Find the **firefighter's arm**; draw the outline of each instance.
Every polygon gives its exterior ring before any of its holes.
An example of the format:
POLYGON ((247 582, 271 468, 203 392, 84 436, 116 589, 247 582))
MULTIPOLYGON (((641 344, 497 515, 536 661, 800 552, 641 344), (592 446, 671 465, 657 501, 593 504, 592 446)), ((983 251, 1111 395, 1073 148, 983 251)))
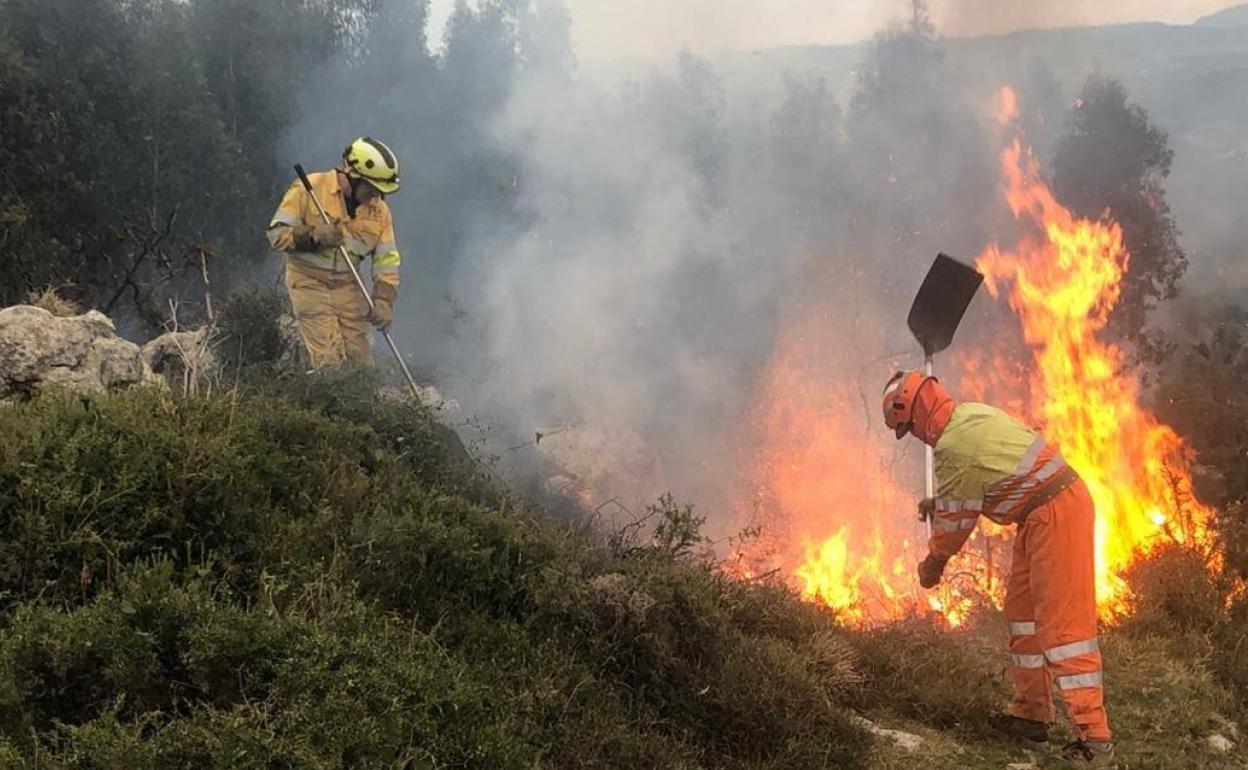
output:
POLYGON ((383 211, 383 221, 380 235, 372 256, 372 265, 374 284, 381 283, 389 285, 396 293, 400 282, 400 274, 401 256, 397 246, 392 217, 387 206, 383 211))
POLYGON ((978 511, 968 511, 964 510, 950 511, 938 504, 932 519, 932 534, 929 540, 929 552, 935 557, 946 560, 957 554, 969 538, 975 527, 979 516, 978 511))
POLYGON ((307 193, 299 182, 295 180, 286 190, 267 228, 267 238, 273 249, 280 252, 297 251, 311 249, 301 249, 297 240, 303 240, 301 236, 305 226, 302 214, 307 193))
POLYGON ((298 180, 289 186, 268 226, 267 237, 273 249, 280 252, 310 252, 326 248, 333 248, 343 243, 343 233, 341 225, 334 223, 324 224, 316 213, 316 224, 307 224, 305 217, 311 205, 308 193, 298 180))
POLYGON ((932 534, 928 544, 930 552, 918 566, 919 583, 924 588, 932 588, 940 582, 945 566, 949 559, 959 551, 971 534, 978 519, 978 512, 958 510, 952 511, 947 500, 934 500, 929 498, 920 503, 920 511, 927 514, 932 524, 932 534))
POLYGON ((387 207, 381 234, 372 256, 373 286, 372 296, 374 309, 370 319, 375 326, 384 331, 388 331, 393 315, 393 305, 397 297, 400 278, 399 273, 401 257, 396 245, 392 219, 387 207))
POLYGON ((988 477, 983 470, 972 463, 965 463, 955 467, 937 468, 938 497, 928 504, 932 525, 929 551, 935 558, 947 560, 958 553, 973 532, 983 508, 983 503, 988 477))
POLYGON ((937 481, 939 496, 934 499, 926 499, 920 503, 920 513, 931 521, 931 536, 928 543, 929 554, 919 566, 920 583, 925 587, 931 587, 938 583, 946 563, 961 550, 975 528, 983 506, 984 478, 974 467, 963 463, 951 464, 937 463, 937 481))

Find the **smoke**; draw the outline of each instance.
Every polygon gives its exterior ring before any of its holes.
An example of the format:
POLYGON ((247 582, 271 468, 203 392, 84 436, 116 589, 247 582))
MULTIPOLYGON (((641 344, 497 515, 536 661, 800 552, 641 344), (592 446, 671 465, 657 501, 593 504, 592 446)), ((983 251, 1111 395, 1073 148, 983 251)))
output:
MULTIPOLYGON (((836 474, 918 468, 917 454, 903 455, 878 424, 876 396, 893 369, 920 363, 903 321, 910 299, 938 250, 971 259, 989 242, 1010 240, 1015 230, 1000 195, 990 99, 1004 79, 1018 85, 1027 123, 1044 145, 1059 131, 1064 115, 1063 87, 1037 54, 993 49, 955 58, 920 19, 891 27, 855 52, 852 75, 809 64, 730 66, 691 53, 597 68, 583 27, 597 17, 575 0, 567 6, 498 1, 474 11, 461 4, 446 23, 445 49, 434 55, 425 48, 426 5, 394 2, 382 13, 383 55, 371 61, 339 63, 301 97, 309 116, 287 139, 291 157, 334 157, 344 138, 366 132, 389 141, 404 161, 404 190, 390 200, 406 262, 394 334, 421 371, 463 407, 449 418, 509 475, 573 497, 586 508, 637 511, 664 491, 696 504, 723 535, 758 492, 760 455, 781 463, 787 451, 801 452, 802 436, 786 436, 778 447, 767 429, 780 422, 800 434, 804 416, 776 402, 776 382, 800 382, 840 435, 861 445, 838 448, 836 474)), ((980 298, 959 331, 959 344, 1002 339, 1003 309, 980 298)), ((707 35, 728 44, 719 27, 749 28, 730 2, 704 17, 707 35)), ((656 27, 679 21, 687 10, 648 16, 656 27)))
MULTIPOLYGON (((858 0, 704 0, 608 2, 601 0, 566 0, 574 21, 573 44, 582 61, 625 59, 666 60, 683 49, 705 54, 736 50, 757 50, 782 46, 844 44, 868 39, 880 28, 908 12, 908 2, 862 2, 858 0)), ((929 6, 940 33, 955 36, 1008 33, 1019 30, 1150 21, 1185 24, 1235 4, 1234 0, 1118 0, 1096 3, 1074 0, 933 0, 929 6)), ((433 0, 431 38, 436 45, 456 0, 433 0)))
POLYGON ((625 495, 631 506, 665 491, 705 498, 715 476, 726 481, 732 468, 722 440, 745 406, 755 370, 770 346, 778 307, 795 283, 802 256, 782 247, 782 221, 772 222, 772 237, 762 238, 742 227, 750 212, 776 208, 764 190, 737 178, 747 147, 732 146, 724 124, 725 94, 712 69, 688 55, 669 73, 651 72, 626 87, 606 89, 540 71, 521 78, 493 125, 493 140, 518 162, 518 225, 500 227, 484 216, 472 227, 455 291, 473 310, 484 345, 479 358, 461 365, 484 370, 473 401, 517 424, 552 433, 545 446, 587 478, 601 476, 599 469, 623 465, 641 444, 655 457, 654 472, 623 489, 595 492, 625 495), (574 457, 586 429, 619 438, 618 451, 599 445, 596 457, 574 457))
POLYGON ((558 465, 560 488, 576 488, 590 506, 618 496, 631 509, 667 490, 695 503, 721 527, 744 495, 742 471, 756 462, 765 427, 758 424, 779 338, 790 340, 784 365, 807 367, 811 378, 845 394, 845 434, 873 441, 881 435, 874 400, 883 379, 898 365, 919 363, 902 319, 926 266, 939 249, 971 256, 984 242, 984 212, 992 210, 997 187, 992 143, 982 132, 979 112, 947 69, 936 44, 919 32, 896 31, 867 52, 857 98, 844 107, 817 75, 780 78, 769 101, 736 102, 737 94, 710 63, 686 52, 670 66, 639 65, 620 80, 605 81, 557 71, 521 71, 502 109, 490 120, 490 146, 515 162, 515 202, 507 218, 485 210, 470 223, 452 291, 471 316, 466 334, 481 345, 449 363, 473 388, 455 395, 478 410, 486 424, 513 426, 515 441, 542 432, 543 442, 505 455, 514 471, 528 453, 558 465))

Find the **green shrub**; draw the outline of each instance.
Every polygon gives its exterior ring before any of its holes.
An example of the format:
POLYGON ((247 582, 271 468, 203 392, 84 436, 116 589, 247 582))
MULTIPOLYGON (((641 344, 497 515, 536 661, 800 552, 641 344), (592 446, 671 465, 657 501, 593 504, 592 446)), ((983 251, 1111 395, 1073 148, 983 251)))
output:
POLYGON ((0 639, 0 732, 10 740, 0 751, 75 767, 699 767, 863 767, 870 738, 849 719, 845 704, 860 695, 862 669, 828 613, 804 604, 777 583, 737 584, 690 552, 698 536, 692 512, 669 505, 687 527, 672 531, 669 545, 620 558, 573 528, 544 521, 486 482, 438 435, 443 429, 407 403, 385 401, 359 372, 276 377, 260 394, 249 391, 182 400, 143 390, 90 399, 45 396, 0 413, 0 589, 5 592, 0 639))
POLYGON ((289 766, 391 766, 400 759, 454 765, 525 766, 533 751, 511 735, 510 715, 495 706, 490 684, 428 636, 350 601, 326 617, 292 613, 282 616, 220 602, 203 583, 178 586, 168 563, 121 580, 117 591, 104 591, 91 603, 67 613, 44 607, 20 609, 0 643, 0 719, 8 736, 54 735, 58 751, 107 765, 110 757, 148 754, 158 767, 231 766, 223 760, 244 746, 261 768, 276 762, 289 766))
POLYGON ((267 365, 266 370, 277 364, 286 350, 286 343, 281 324, 281 316, 288 312, 288 301, 272 288, 253 288, 232 294, 223 302, 216 319, 216 349, 228 375, 235 376, 252 367, 267 365))
POLYGON ((1197 550, 1177 544, 1171 544, 1159 548, 1146 557, 1136 560, 1123 575, 1130 589, 1129 598, 1130 614, 1126 625, 1133 630, 1159 634, 1208 633, 1220 622, 1223 605, 1223 591, 1207 565, 1205 555, 1197 550))
POLYGON ((1189 646, 1182 657, 1173 655, 1165 638, 1147 634, 1114 633, 1103 636, 1102 643, 1106 681, 1106 706, 1118 740, 1124 745, 1132 746, 1138 767, 1191 767, 1175 759, 1202 753, 1204 737, 1221 728, 1221 716, 1230 703, 1226 690, 1218 686, 1203 665, 1203 651, 1199 647, 1189 646), (1165 736, 1164 744, 1148 746, 1150 736, 1165 736))
POLYGON ((978 628, 950 631, 925 618, 913 618, 851 636, 852 644, 860 657, 865 677, 865 685, 860 705, 870 709, 885 709, 934 726, 982 729, 990 715, 1000 712, 1007 701, 1008 689, 1005 683, 1006 664, 1003 652, 1003 640, 990 641, 980 638, 978 628))

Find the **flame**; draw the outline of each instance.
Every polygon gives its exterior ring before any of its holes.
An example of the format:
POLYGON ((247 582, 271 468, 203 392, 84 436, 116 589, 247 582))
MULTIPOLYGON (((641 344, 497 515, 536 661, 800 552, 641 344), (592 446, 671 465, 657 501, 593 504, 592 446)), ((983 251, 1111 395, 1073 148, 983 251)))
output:
POLYGON ((1008 302, 1018 316, 1032 358, 1027 415, 1061 451, 1088 484, 1096 505, 1097 600, 1103 615, 1111 618, 1125 610, 1122 572, 1132 559, 1164 540, 1207 543, 1211 511, 1193 498, 1189 472, 1190 454, 1180 438, 1141 405, 1141 386, 1119 345, 1099 338, 1117 301, 1130 259, 1119 224, 1106 217, 1096 221, 1079 218, 1059 203, 1040 178, 1039 165, 1017 137, 1001 153, 1006 199, 1023 232, 1016 247, 1008 252, 993 244, 976 260, 992 296, 998 297, 1008 290, 1008 302))
MULTIPOLYGON (((1020 323, 1028 362, 1006 336, 957 357, 965 398, 989 400, 1037 425, 1086 481, 1096 504, 1096 592, 1103 617, 1114 618, 1126 609, 1122 572, 1132 559, 1167 540, 1208 545, 1211 512, 1192 496, 1188 451, 1179 437, 1141 405, 1141 386, 1120 346, 1099 338, 1117 301, 1130 260, 1119 225, 1107 218, 1095 222, 1073 216, 1041 181, 1038 164, 1017 137, 1001 153, 1005 198, 1022 232, 1013 250, 990 245, 976 261, 994 298, 1006 296, 1020 323)), ((762 542, 738 550, 734 571, 745 576, 782 571, 804 598, 826 604, 850 622, 869 623, 916 612, 933 612, 952 626, 960 625, 977 606, 1001 604, 1011 530, 983 520, 962 553, 949 564, 941 588, 931 593, 918 588, 914 566, 927 549, 912 515, 920 465, 917 452, 903 456, 892 440, 861 426, 877 424, 874 383, 861 387, 838 374, 850 368, 834 341, 822 345, 815 330, 827 328, 836 311, 822 306, 795 321, 774 352, 754 415, 758 445, 748 477, 750 518, 770 533, 762 542), (899 472, 911 473, 899 484, 899 472)), ((1017 136, 1018 102, 1007 87, 999 95, 996 119, 1017 136)), ((870 331, 853 328, 858 344, 872 343, 870 331)))
POLYGON ((997 124, 1001 126, 1009 126, 1018 120, 1019 112, 1017 98, 1012 88, 1006 86, 999 89, 997 107, 995 117, 997 124))
POLYGON ((974 608, 995 600, 993 592, 983 590, 991 561, 975 557, 976 548, 949 566, 950 580, 934 593, 917 585, 916 565, 923 552, 922 526, 917 522, 914 485, 897 483, 903 473, 917 483, 922 467, 916 447, 899 443, 879 428, 875 396, 879 384, 872 381, 861 386, 843 375, 849 368, 843 357, 843 339, 820 340, 817 330, 829 328, 830 309, 822 305, 799 319, 777 345, 754 413, 757 448, 751 456, 749 519, 761 524, 765 539, 738 550, 728 571, 738 575, 755 575, 778 571, 789 577, 803 598, 832 607, 845 622, 864 624, 885 621, 907 614, 932 612, 952 626, 961 624, 974 608))

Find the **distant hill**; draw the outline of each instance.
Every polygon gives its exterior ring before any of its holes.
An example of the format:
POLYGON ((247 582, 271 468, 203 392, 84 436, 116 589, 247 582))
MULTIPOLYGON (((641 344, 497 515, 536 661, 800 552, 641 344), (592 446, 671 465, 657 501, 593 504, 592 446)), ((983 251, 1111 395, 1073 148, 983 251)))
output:
POLYGON ((1196 22, 1196 26, 1219 27, 1237 27, 1248 26, 1248 4, 1243 4, 1203 17, 1196 22))

